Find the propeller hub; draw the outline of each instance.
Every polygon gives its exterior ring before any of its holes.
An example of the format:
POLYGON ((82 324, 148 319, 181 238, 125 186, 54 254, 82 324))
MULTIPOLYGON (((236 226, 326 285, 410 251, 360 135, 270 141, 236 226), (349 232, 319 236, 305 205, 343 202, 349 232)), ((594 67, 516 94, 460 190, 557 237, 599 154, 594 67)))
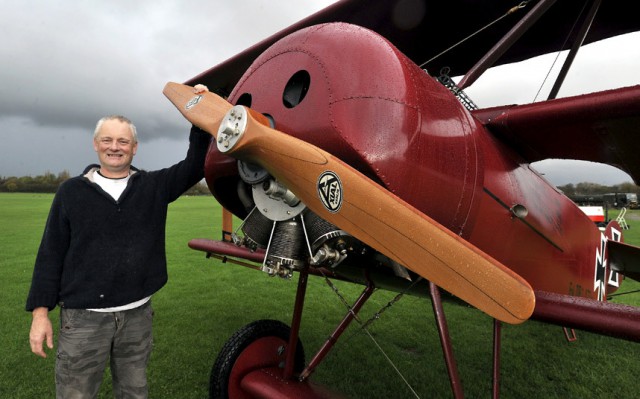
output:
POLYGON ((247 111, 245 107, 238 105, 236 105, 227 112, 222 121, 218 130, 217 139, 217 147, 220 152, 224 153, 232 149, 245 132, 247 123, 247 111))

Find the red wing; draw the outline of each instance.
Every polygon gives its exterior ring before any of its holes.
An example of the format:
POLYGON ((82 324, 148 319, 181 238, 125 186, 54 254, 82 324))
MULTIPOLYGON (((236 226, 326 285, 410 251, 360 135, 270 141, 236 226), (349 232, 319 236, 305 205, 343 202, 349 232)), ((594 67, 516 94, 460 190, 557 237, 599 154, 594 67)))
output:
MULTIPOLYGON (((344 22, 361 26, 377 32, 391 42, 415 63, 427 69, 431 75, 437 76, 443 67, 449 68, 451 77, 463 75, 528 12, 532 10, 541 0, 480 1, 476 0, 422 1, 356 0, 342 0, 280 31, 231 58, 191 79, 185 83, 192 85, 199 83, 206 84, 210 89, 226 94, 230 93, 242 75, 259 55, 274 43, 293 32, 309 26, 330 22, 344 22), (482 27, 488 28, 474 35, 482 27), (450 49, 438 57, 445 49, 450 49)), ((584 0, 564 0, 555 2, 540 18, 495 64, 499 65, 516 62, 536 56, 569 48, 576 34, 572 29, 584 10, 584 0)), ((601 4, 583 45, 610 37, 640 30, 640 20, 635 13, 622 11, 620 2, 606 1, 601 4)))
POLYGON ((519 106, 508 106, 474 111, 474 115, 484 123, 487 128, 521 155, 528 163, 552 158, 583 160, 608 164, 619 168, 629 174, 636 183, 640 182, 640 106, 640 85, 619 89, 519 106))

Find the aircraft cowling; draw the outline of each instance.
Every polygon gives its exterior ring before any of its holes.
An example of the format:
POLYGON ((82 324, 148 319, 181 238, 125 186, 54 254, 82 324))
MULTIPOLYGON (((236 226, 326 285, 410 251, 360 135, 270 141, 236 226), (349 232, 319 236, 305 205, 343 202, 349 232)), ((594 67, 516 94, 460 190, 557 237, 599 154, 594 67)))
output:
MULTIPOLYGON (((258 57, 240 80, 228 98, 231 103, 245 105, 272 118, 277 129, 321 148, 343 160, 441 224, 509 267, 528 281, 534 289, 591 298, 602 298, 604 289, 598 288, 605 275, 600 231, 578 207, 530 167, 519 154, 498 139, 442 85, 407 58, 384 38, 364 28, 342 23, 316 25, 296 32, 280 40, 258 57)), ((205 176, 210 189, 220 204, 243 219, 249 210, 243 201, 236 161, 219 152, 213 142, 206 157, 205 176)), ((607 292, 615 291, 616 285, 608 287, 607 292)))
MULTIPOLYGON (((256 59, 240 80, 229 97, 231 103, 245 105, 272 117, 278 130, 309 142, 335 155, 457 233, 467 224, 473 197, 481 182, 479 174, 480 164, 474 134, 480 127, 450 92, 407 58, 385 39, 369 30, 348 24, 336 23, 315 26, 298 31, 277 42, 256 59)), ((235 173, 233 163, 212 144, 206 162, 206 179, 213 193, 223 206, 242 217, 244 210, 239 209, 233 181, 229 177, 235 173)))

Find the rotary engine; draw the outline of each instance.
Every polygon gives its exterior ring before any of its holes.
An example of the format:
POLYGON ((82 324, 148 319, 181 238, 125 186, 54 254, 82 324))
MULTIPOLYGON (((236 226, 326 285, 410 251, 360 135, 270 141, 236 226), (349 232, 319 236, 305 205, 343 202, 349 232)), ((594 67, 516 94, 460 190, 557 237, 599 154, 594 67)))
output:
POLYGON ((252 250, 265 249, 266 255, 261 269, 270 275, 290 278, 294 270, 302 270, 306 265, 335 267, 343 261, 350 252, 365 250, 360 243, 344 231, 321 218, 310 210, 289 190, 277 181, 265 170, 258 166, 238 160, 238 168, 241 179, 238 188, 238 194, 249 213, 241 225, 232 236, 234 243, 252 250))

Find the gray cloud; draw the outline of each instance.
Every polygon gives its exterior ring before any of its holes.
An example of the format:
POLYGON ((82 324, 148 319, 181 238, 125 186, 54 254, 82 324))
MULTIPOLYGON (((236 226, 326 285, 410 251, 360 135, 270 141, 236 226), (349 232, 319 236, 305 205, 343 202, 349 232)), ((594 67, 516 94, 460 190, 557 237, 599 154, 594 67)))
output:
POLYGON ((135 164, 148 170, 169 165, 182 157, 186 144, 188 125, 161 92, 167 81, 184 81, 219 63, 268 36, 335 1, 293 2, 288 7, 277 7, 265 0, 218 1, 204 0, 191 1, 165 0, 71 2, 60 0, 27 0, 18 2, 5 2, 0 18, 0 33, 3 38, 0 50, 3 66, 0 70, 0 133, 5 139, 0 149, 0 176, 31 175, 68 170, 73 174, 79 173, 88 163, 96 161, 89 137, 97 120, 106 114, 123 114, 132 119, 139 129, 141 145, 135 164))
POLYGON ((628 174, 612 166, 592 162, 551 159, 534 163, 531 166, 540 173, 553 184, 557 186, 587 182, 605 185, 614 185, 633 181, 628 174))

